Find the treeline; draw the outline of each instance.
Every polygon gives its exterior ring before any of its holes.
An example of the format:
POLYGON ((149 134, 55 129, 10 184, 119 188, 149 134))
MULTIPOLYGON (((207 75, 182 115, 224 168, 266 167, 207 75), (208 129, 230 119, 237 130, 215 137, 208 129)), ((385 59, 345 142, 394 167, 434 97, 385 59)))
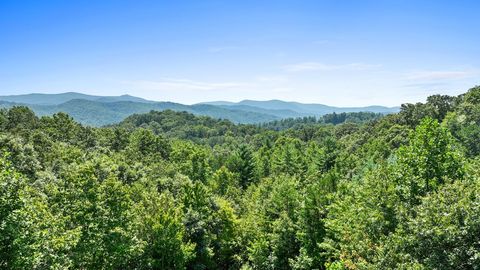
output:
POLYGON ((233 124, 227 121, 195 116, 187 113, 166 111, 131 116, 118 125, 100 128, 82 126, 63 113, 39 118, 26 107, 15 107, 0 112, 0 268, 5 269, 381 269, 476 269, 480 263, 480 87, 476 87, 457 97, 434 95, 424 103, 402 105, 400 113, 382 116, 367 114, 347 114, 333 119, 353 118, 360 120, 336 123, 310 118, 273 123, 262 126, 233 124))
POLYGON ((278 120, 276 120, 260 124, 258 125, 264 128, 276 130, 278 131, 292 128, 296 129, 300 128, 305 125, 324 124, 331 124, 336 125, 348 122, 349 123, 364 123, 378 119, 384 116, 384 115, 380 113, 366 112, 353 112, 345 113, 347 112, 337 113, 333 113, 324 115, 320 117, 311 116, 305 117, 293 118, 289 118, 278 120))

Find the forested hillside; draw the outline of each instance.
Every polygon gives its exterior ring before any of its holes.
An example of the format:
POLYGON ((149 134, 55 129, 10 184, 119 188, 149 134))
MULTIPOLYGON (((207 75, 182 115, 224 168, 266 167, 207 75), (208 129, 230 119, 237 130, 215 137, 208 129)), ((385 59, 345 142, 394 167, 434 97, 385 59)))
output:
POLYGON ((265 110, 268 112, 283 118, 288 117, 292 117, 293 112, 297 117, 304 116, 319 116, 331 113, 337 113, 360 112, 365 111, 369 112, 386 114, 389 113, 398 112, 398 108, 396 107, 373 106, 361 107, 337 107, 320 104, 313 104, 275 100, 260 101, 252 100, 244 100, 237 103, 221 101, 203 103, 206 104, 221 106, 227 108, 233 108, 241 110, 250 110, 250 108, 257 108, 265 110))
POLYGON ((31 109, 39 116, 50 116, 56 113, 62 112, 68 114, 78 122, 85 125, 97 127, 117 123, 132 114, 137 113, 146 113, 152 110, 156 110, 160 111, 164 110, 185 111, 197 115, 204 115, 216 118, 227 119, 236 123, 251 123, 266 122, 278 119, 280 118, 273 115, 251 111, 243 111, 202 104, 196 105, 186 105, 170 102, 151 102, 119 101, 110 97, 104 97, 103 99, 99 98, 97 100, 77 99, 73 99, 63 103, 46 105, 42 104, 22 104, 0 101, 0 108, 11 108, 15 106, 25 106, 31 109))
POLYGON ((397 112, 398 108, 392 108, 377 106, 351 108, 347 107, 333 107, 320 104, 305 104, 293 102, 275 101, 244 101, 237 104, 224 105, 216 102, 209 104, 200 103, 200 104, 187 105, 171 102, 160 102, 147 100, 129 95, 115 96, 97 96, 71 92, 58 94, 35 94, 0 96, 0 108, 8 109, 17 106, 27 106, 39 116, 46 116, 61 112, 66 113, 76 121, 82 124, 96 127, 118 123, 130 115, 135 114, 147 113, 152 110, 159 111, 168 110, 188 112, 198 116, 206 116, 224 119, 237 123, 249 124, 269 122, 288 118, 311 117, 320 117, 326 114, 336 113, 340 114, 347 113, 364 112, 385 114, 397 112))
POLYGON ((38 93, 19 95, 14 95, 0 96, 0 100, 15 103, 37 105, 59 105, 63 103, 78 99, 91 101, 104 102, 106 103, 111 102, 123 102, 127 101, 131 102, 152 103, 152 101, 146 100, 141 98, 128 95, 114 96, 101 96, 89 95, 80 93, 72 92, 66 92, 68 93, 52 94, 46 94, 38 93))
POLYGON ((38 117, 27 107, 16 106, 0 111, 0 269, 353 269, 479 269, 480 258, 480 87, 476 87, 457 97, 437 95, 429 97, 426 103, 404 104, 399 113, 384 116, 372 113, 333 114, 318 118, 311 117, 284 120, 261 125, 242 125, 183 112, 166 111, 132 115, 119 124, 98 128, 83 126, 64 113, 38 117))

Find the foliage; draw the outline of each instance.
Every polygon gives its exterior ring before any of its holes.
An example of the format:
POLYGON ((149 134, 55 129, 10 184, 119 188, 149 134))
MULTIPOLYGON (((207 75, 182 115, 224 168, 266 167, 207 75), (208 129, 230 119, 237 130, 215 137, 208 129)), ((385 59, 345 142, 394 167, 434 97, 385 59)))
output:
MULTIPOLYGON (((399 113, 384 116, 372 113, 337 113, 318 118, 310 117, 283 120, 259 125, 245 125, 168 110, 132 115, 117 125, 98 128, 83 126, 65 113, 39 117, 26 107, 13 107, 0 113, 0 268, 5 269, 382 269, 477 269, 479 264, 480 221, 480 89, 476 87, 457 97, 435 95, 428 98, 425 104, 404 104, 399 113)), ((111 106, 121 106, 112 100, 111 106)))

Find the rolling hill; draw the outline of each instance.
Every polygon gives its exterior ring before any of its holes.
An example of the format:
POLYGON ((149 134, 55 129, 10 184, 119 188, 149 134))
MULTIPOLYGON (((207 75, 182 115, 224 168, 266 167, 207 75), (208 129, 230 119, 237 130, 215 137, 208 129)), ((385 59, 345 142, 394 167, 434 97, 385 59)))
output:
POLYGON ((50 105, 19 103, 4 101, 0 101, 0 108, 9 108, 15 106, 26 106, 32 109, 38 116, 50 115, 59 112, 64 112, 70 115, 77 121, 83 124, 94 126, 102 126, 120 122, 127 117, 136 113, 146 113, 153 110, 157 111, 161 111, 169 109, 175 111, 185 111, 197 115, 204 115, 220 119, 227 119, 236 123, 257 123, 278 120, 277 116, 250 111, 246 111, 224 108, 217 106, 201 104, 193 105, 186 105, 169 102, 154 102, 112 101, 108 102, 79 99, 74 99, 57 105, 50 105))
POLYGON ((398 111, 398 108, 393 108, 378 106, 351 108, 334 107, 321 104, 307 104, 277 100, 263 101, 245 100, 237 103, 220 101, 187 105, 170 102, 158 102, 128 95, 116 96, 97 96, 71 92, 57 94, 35 94, 0 96, 0 108, 8 108, 14 106, 28 106, 38 115, 49 115, 59 112, 65 112, 81 123, 94 126, 99 126, 117 123, 129 116, 138 113, 145 113, 153 110, 160 111, 169 109, 175 111, 185 111, 197 115, 203 115, 221 119, 226 119, 236 123, 260 123, 289 118, 294 118, 308 116, 320 116, 331 113, 354 112, 359 112, 363 111, 386 114, 398 111))
POLYGON ((232 102, 220 101, 202 103, 205 104, 220 106, 226 108, 234 108, 242 110, 248 110, 251 108, 259 108, 267 111, 272 114, 282 118, 289 117, 316 116, 320 116, 331 113, 354 112, 359 112, 361 111, 386 114, 400 111, 398 107, 373 106, 361 107, 337 107, 320 104, 308 104, 296 102, 290 102, 279 100, 258 101, 252 100, 244 100, 236 103, 232 102))
POLYGON ((104 102, 115 102, 126 101, 146 103, 151 103, 154 101, 149 101, 142 98, 132 96, 128 95, 114 96, 101 96, 89 95, 80 93, 72 92, 65 92, 67 93, 52 94, 48 94, 36 93, 21 95, 12 95, 0 96, 0 101, 6 101, 16 103, 40 105, 57 105, 73 100, 77 99, 93 101, 104 102))

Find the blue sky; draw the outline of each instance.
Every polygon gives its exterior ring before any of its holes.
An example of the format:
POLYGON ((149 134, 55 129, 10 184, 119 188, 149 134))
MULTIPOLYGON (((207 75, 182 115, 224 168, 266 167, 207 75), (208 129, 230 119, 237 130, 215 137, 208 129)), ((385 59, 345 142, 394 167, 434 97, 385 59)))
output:
POLYGON ((133 0, 91 1, 43 1, 0 0, 0 94, 53 93, 72 91, 102 95, 129 94, 151 99, 190 103, 215 100, 278 99, 343 106, 357 106, 377 104, 395 106, 405 102, 424 101, 427 96, 436 93, 456 95, 480 83, 480 1, 404 0, 363 1, 359 0, 290 0, 152 1, 133 0))

